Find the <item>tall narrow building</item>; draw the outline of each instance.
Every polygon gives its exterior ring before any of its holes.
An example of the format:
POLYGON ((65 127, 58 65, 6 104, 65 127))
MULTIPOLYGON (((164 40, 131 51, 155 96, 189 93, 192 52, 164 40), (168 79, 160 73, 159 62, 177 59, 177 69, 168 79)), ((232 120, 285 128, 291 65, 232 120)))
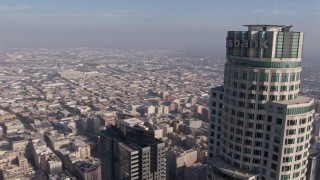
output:
POLYGON ((301 57, 303 41, 303 32, 291 32, 291 26, 279 25, 245 25, 249 31, 229 31, 226 40, 226 59, 224 75, 224 86, 212 88, 210 93, 211 101, 211 128, 209 136, 209 154, 207 179, 213 180, 282 180, 295 179, 302 180, 306 179, 309 143, 314 111, 313 105, 314 99, 307 97, 299 96, 301 65, 301 57))
POLYGON ((103 179, 110 180, 138 179, 153 180, 165 180, 166 176, 165 143, 155 138, 154 130, 152 126, 149 122, 145 122, 136 118, 128 117, 125 115, 118 115, 117 120, 117 125, 108 127, 100 133, 100 151, 102 166, 102 171, 103 179))

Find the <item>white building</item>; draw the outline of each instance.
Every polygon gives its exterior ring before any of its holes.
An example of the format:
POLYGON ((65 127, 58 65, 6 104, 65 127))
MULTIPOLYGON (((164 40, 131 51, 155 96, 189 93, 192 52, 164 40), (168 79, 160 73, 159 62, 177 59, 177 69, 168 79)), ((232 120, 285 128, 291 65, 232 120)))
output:
POLYGON ((209 141, 208 179, 232 179, 255 180, 306 179, 308 150, 314 111, 313 107, 314 99, 307 97, 299 96, 301 65, 301 56, 303 40, 303 33, 290 31, 291 26, 277 25, 246 25, 249 31, 229 31, 227 37, 227 48, 224 81, 224 86, 213 88, 210 93, 211 99, 211 127, 209 141))
POLYGON ((149 115, 152 114, 154 114, 156 111, 156 107, 154 106, 148 106, 146 107, 145 108, 145 113, 149 115))

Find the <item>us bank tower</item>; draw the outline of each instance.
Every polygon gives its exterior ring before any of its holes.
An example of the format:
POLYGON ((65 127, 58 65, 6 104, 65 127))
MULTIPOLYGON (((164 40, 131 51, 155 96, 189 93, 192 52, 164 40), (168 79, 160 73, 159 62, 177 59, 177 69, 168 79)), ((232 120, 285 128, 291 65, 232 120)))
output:
POLYGON ((207 180, 285 180, 294 179, 302 180, 306 179, 308 151, 314 111, 313 104, 315 99, 299 95, 301 71, 301 59, 303 40, 303 33, 291 31, 292 26, 280 25, 244 25, 249 29, 245 31, 228 31, 226 39, 226 59, 224 75, 224 85, 212 88, 210 92, 211 124, 209 138, 209 152, 207 180))

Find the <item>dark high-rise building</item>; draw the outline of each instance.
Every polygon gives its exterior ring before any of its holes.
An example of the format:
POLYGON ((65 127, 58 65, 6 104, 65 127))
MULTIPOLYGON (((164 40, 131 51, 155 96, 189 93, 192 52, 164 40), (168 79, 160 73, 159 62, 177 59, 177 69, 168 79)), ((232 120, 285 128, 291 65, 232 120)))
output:
POLYGON ((316 180, 320 178, 320 152, 315 152, 317 153, 310 154, 308 158, 308 165, 307 176, 307 180, 316 180))
POLYGON ((162 180, 166 179, 165 143, 155 138, 154 130, 151 124, 135 118, 129 117, 125 115, 118 115, 117 120, 117 125, 108 127, 100 133, 100 150, 103 173, 103 178, 109 180, 137 179, 162 180))
POLYGON ((210 93, 211 99, 210 107, 211 111, 211 126, 209 140, 208 179, 213 180, 280 180, 297 179, 302 180, 306 179, 309 142, 310 141, 314 110, 314 98, 300 96, 299 92, 301 80, 301 59, 303 40, 303 33, 290 31, 291 26, 279 25, 258 25, 247 25, 248 31, 228 31, 226 41, 226 59, 224 75, 224 86, 212 88, 210 93))

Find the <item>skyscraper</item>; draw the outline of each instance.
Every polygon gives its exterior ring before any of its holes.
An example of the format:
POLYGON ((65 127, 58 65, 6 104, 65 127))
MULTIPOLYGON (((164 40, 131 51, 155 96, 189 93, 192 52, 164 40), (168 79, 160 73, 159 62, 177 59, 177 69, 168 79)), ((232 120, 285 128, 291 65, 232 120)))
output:
POLYGON ((226 40, 226 59, 224 75, 224 86, 212 88, 210 93, 211 101, 211 122, 208 168, 208 179, 220 180, 231 179, 247 180, 292 179, 302 180, 306 178, 309 142, 314 111, 313 107, 314 99, 307 97, 299 96, 301 65, 301 56, 303 41, 303 33, 289 31, 292 26, 278 25, 261 25, 245 25, 249 31, 229 31, 226 40))
POLYGON ((121 179, 138 179, 161 180, 165 180, 166 178, 165 144, 160 140, 155 138, 154 130, 151 124, 143 121, 136 118, 128 117, 125 115, 118 115, 117 120, 117 125, 108 127, 100 133, 100 151, 103 171, 102 172, 104 179, 116 180, 121 179))

